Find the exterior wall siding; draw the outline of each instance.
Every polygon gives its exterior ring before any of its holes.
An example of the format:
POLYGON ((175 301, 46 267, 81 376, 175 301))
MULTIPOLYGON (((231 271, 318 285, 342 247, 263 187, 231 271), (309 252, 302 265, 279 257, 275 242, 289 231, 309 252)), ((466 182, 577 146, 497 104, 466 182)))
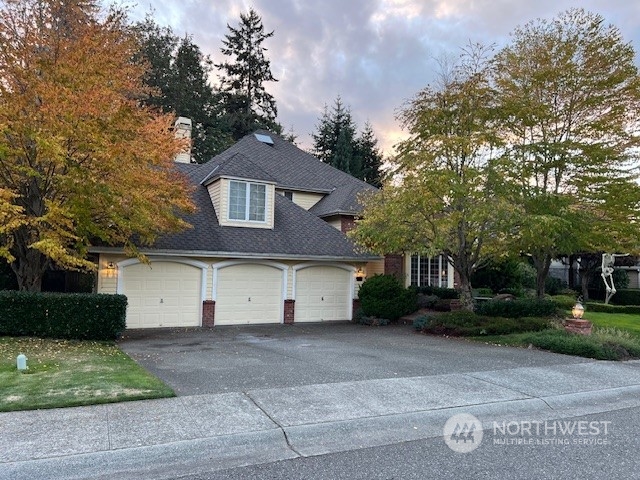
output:
MULTIPOLYGON (((215 211, 221 226, 232 226, 248 228, 252 228, 273 229, 274 225, 274 218, 275 186, 272 184, 266 184, 265 215, 265 222, 234 221, 228 219, 228 211, 229 179, 223 178, 214 183, 219 185, 219 202, 220 208, 215 211)), ((212 195, 212 203, 215 198, 212 195)))
POLYGON ((321 200, 325 196, 322 194, 312 193, 306 192, 302 192, 294 191, 292 201, 306 210, 308 210, 321 200))
POLYGON ((324 218, 325 221, 333 227, 337 229, 338 230, 342 231, 342 224, 341 217, 339 216, 334 216, 332 217, 324 218))
POLYGON ((217 218, 221 218, 222 214, 221 205, 221 188, 222 180, 217 180, 207 187, 217 218))
POLYGON ((385 274, 385 260, 383 259, 372 261, 373 262, 368 262, 365 267, 365 271, 367 278, 371 277, 377 274, 385 274))

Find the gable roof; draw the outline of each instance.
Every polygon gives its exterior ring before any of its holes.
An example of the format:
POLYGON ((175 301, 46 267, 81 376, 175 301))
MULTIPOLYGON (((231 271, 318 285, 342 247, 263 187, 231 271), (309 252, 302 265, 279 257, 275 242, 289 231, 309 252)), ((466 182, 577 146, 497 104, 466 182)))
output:
POLYGON ((327 195, 311 211, 319 216, 328 216, 334 214, 345 214, 354 215, 362 211, 357 199, 358 193, 364 191, 376 191, 376 188, 323 162, 277 135, 259 129, 256 134, 269 136, 274 144, 267 144, 257 138, 255 134, 249 134, 202 166, 202 182, 206 182, 224 163, 236 155, 241 155, 248 159, 258 168, 275 181, 277 188, 322 193, 327 195))
MULTIPOLYGON (((180 252, 186 254, 240 256, 244 257, 259 256, 268 256, 272 258, 288 258, 354 260, 364 260, 377 258, 365 252, 359 252, 351 241, 338 230, 313 214, 300 207, 281 195, 275 195, 275 223, 273 229, 220 226, 206 187, 197 185, 192 197, 198 209, 194 214, 187 215, 183 218, 194 227, 178 233, 163 236, 157 240, 153 247, 154 253, 173 253, 180 252)), ((202 173, 196 170, 187 175, 196 184, 202 173)))
POLYGON ((206 185, 221 177, 234 177, 255 180, 272 183, 277 181, 264 170, 249 159, 248 157, 241 153, 235 153, 214 166, 210 173, 201 183, 206 185))

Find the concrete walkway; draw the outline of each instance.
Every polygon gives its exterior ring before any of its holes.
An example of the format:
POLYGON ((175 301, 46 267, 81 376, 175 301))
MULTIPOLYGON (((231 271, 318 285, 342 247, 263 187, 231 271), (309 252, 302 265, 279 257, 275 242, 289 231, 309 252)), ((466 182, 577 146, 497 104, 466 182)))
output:
POLYGON ((388 379, 381 379, 250 390, 242 393, 210 394, 86 407, 5 413, 0 413, 0 479, 145 478, 168 478, 304 456, 311 456, 441 436, 446 419, 457 413, 470 413, 479 418, 485 428, 491 428, 492 421, 551 420, 640 406, 640 361, 618 363, 594 362, 388 379))

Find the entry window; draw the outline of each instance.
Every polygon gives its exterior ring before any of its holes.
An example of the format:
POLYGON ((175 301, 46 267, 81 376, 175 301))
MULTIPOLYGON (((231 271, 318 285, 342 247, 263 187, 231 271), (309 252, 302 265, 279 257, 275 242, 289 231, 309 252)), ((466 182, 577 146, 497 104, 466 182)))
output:
POLYGON ((266 200, 266 185, 239 181, 230 181, 229 188, 229 199, 228 216, 229 220, 265 222, 266 200))
POLYGON ((411 285, 420 286, 426 286, 447 287, 449 279, 447 258, 443 255, 435 257, 427 257, 414 254, 411 258, 411 285))

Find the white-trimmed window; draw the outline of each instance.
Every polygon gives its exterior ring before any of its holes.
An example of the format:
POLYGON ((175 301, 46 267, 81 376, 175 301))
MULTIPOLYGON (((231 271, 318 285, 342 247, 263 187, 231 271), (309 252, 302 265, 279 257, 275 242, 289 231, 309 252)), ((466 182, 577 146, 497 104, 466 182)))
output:
POLYGON ((229 197, 228 216, 229 220, 265 222, 266 202, 266 185, 240 181, 231 180, 229 183, 229 197))
POLYGON ((417 255, 412 255, 411 260, 411 264, 410 275, 411 285, 422 286, 448 287, 449 276, 447 259, 443 254, 436 257, 428 257, 417 255))

